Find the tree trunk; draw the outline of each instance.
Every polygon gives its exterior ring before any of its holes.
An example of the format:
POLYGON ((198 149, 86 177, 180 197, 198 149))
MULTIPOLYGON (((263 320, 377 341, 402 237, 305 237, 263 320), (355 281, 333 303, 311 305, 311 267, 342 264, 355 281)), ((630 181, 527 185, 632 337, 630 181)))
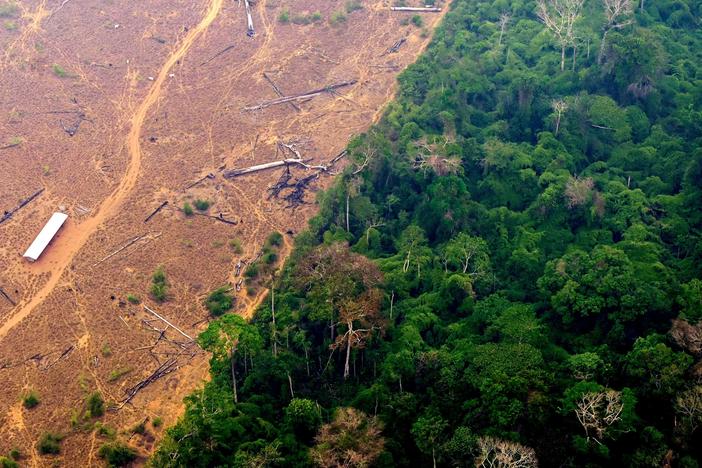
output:
POLYGON ((290 373, 288 371, 287 376, 289 381, 289 385, 291 394, 291 399, 295 398, 294 394, 293 385, 290 373))
POLYGON ((351 345, 351 341, 353 333, 351 332, 353 324, 349 323, 349 331, 346 333, 348 334, 346 352, 344 371, 344 379, 348 378, 350 374, 350 359, 351 345))
POLYGON ((565 63, 565 59, 566 45, 564 44, 562 45, 561 58, 561 68, 560 66, 561 71, 564 71, 565 63))
POLYGON ((433 464, 433 468, 436 468, 437 464, 436 466, 435 448, 433 446, 432 448, 432 452, 433 464))
POLYGON ((235 361, 236 347, 231 348, 231 370, 232 378, 233 394, 235 403, 238 403, 237 382, 235 368, 235 361))
POLYGON ((558 135, 561 119, 561 113, 559 112, 557 112, 556 122, 555 135, 553 136, 557 136, 558 135))
POLYGON ((349 212, 349 207, 350 193, 347 189, 346 200, 346 231, 348 232, 350 231, 349 212))
POLYGON ((399 377, 399 383, 400 393, 403 393, 402 378, 401 374, 399 377))
POLYGON ((272 321, 273 328, 272 332, 273 350, 274 357, 277 357, 277 336, 275 311, 274 292, 274 288, 272 284, 271 289, 271 299, 272 321))
POLYGON ((574 72, 576 67, 577 46, 578 45, 573 45, 572 67, 572 69, 573 73, 574 72))
POLYGON ((606 38, 609 31, 610 30, 606 29, 605 30, 603 34, 600 48, 598 56, 598 65, 602 65, 606 44, 606 38))

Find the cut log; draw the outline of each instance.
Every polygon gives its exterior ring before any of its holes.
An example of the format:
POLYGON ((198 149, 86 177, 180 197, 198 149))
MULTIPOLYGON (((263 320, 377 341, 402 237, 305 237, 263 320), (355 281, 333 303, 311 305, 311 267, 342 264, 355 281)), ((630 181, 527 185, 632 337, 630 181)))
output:
POLYGON ((230 45, 214 55, 212 57, 205 61, 200 64, 200 66, 206 65, 218 57, 231 50, 236 46, 234 45, 230 45))
POLYGON ((211 173, 209 173, 209 174, 188 185, 184 190, 187 190, 199 184, 208 179, 213 180, 215 179, 215 174, 211 173))
POLYGON ((228 171, 223 174, 225 178, 229 178, 230 179, 239 176, 265 170, 288 165, 298 165, 308 169, 314 169, 327 170, 326 166, 315 166, 306 164, 304 160, 300 159, 284 159, 282 160, 276 161, 240 169, 235 169, 228 171))
POLYGON ((418 12, 440 12, 442 8, 436 7, 432 7, 426 6, 428 7, 391 7, 392 12, 393 11, 418 12))
POLYGON ((16 306, 17 305, 15 301, 11 299, 9 295, 1 288, 0 289, 0 295, 2 295, 8 302, 14 306, 16 306))
POLYGON ((147 223, 149 221, 166 206, 167 206, 169 202, 168 201, 164 201, 161 205, 154 210, 144 221, 144 223, 147 223))
MULTIPOLYGON (((269 82, 278 96, 282 98, 285 97, 283 93, 279 88, 268 75, 264 72, 263 75, 265 79, 269 82)), ((296 111, 300 112, 302 110, 292 101, 288 102, 296 111)))
POLYGON ((152 314, 177 331, 182 335, 187 338, 191 341, 195 341, 194 339, 184 332, 179 328, 174 325, 169 321, 145 305, 143 305, 144 309, 148 312, 152 314))
POLYGON ((249 0, 244 0, 247 18, 247 36, 252 37, 255 35, 255 32, 252 18, 250 4, 249 0))
POLYGON ((244 107, 243 109, 247 111, 260 110, 272 106, 295 101, 310 99, 326 92, 332 92, 340 88, 353 85, 357 83, 357 80, 350 80, 326 86, 326 87, 317 89, 293 96, 289 96, 263 102, 257 105, 244 107))
POLYGON ((21 200, 18 206, 8 211, 5 211, 0 220, 0 224, 11 218, 14 214, 32 201, 40 195, 44 191, 44 187, 33 194, 25 200, 21 200))

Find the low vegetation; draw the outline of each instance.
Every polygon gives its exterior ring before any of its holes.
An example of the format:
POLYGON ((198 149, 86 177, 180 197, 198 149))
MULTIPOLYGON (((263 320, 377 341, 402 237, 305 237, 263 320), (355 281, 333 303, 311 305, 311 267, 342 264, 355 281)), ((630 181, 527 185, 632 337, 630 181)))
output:
POLYGON ((128 366, 126 367, 122 367, 111 371, 108 377, 108 381, 111 382, 115 382, 122 378, 124 376, 128 374, 133 371, 133 367, 128 366))
POLYGON ((67 71, 60 65, 56 64, 55 63, 52 67, 52 72, 53 70, 54 75, 60 78, 64 78, 69 76, 67 71))
POLYGON ((99 457, 105 460, 109 467, 122 467, 127 465, 137 458, 137 452, 130 447, 122 443, 116 442, 103 444, 99 449, 98 452, 99 457))
POLYGON ((185 202, 182 209, 183 213, 187 216, 191 216, 195 213, 194 212, 192 205, 189 202, 185 202))
POLYGON ((35 407, 39 405, 40 401, 38 394, 34 391, 30 391, 23 396, 22 400, 24 408, 30 409, 35 407))
POLYGON ((12 1, 5 1, 0 3, 0 18, 14 18, 19 16, 19 7, 16 2, 12 1))
POLYGON ((163 302, 167 299, 169 286, 167 280, 163 267, 159 266, 156 270, 152 276, 152 282, 150 290, 151 295, 155 300, 159 302, 163 302))
POLYGON ((37 444, 37 449, 40 454, 59 454, 61 447, 61 441, 63 440, 63 436, 57 433, 45 432, 41 436, 37 444))
POLYGON ((233 298, 228 293, 228 287, 221 287, 211 293, 208 297, 205 304, 208 310, 212 316, 217 317, 222 315, 228 311, 233 307, 233 298))
POLYGON ((194 207, 199 211, 206 211, 210 208, 211 204, 208 200, 200 199, 196 199, 193 203, 194 207))

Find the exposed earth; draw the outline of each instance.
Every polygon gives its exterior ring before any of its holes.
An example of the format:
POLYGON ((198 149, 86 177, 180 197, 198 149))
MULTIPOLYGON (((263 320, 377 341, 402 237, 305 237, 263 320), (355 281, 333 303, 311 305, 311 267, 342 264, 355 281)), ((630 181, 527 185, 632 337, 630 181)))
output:
MULTIPOLYGON (((123 0, 21 0, 0 19, 0 167, 0 214, 43 187, 44 192, 0 226, 0 286, 10 298, 0 297, 0 456, 18 447, 27 466, 85 466, 102 464, 96 452, 104 437, 94 429, 96 421, 113 428, 146 458, 165 428, 182 412, 182 399, 207 377, 207 355, 142 307, 146 305, 193 338, 206 324, 205 297, 216 287, 237 284, 236 264, 256 257, 266 237, 273 231, 286 232, 279 256, 283 259, 314 210, 314 192, 307 192, 306 204, 292 210, 283 199, 269 198, 269 189, 285 169, 279 168, 227 180, 223 171, 282 159, 277 143, 292 144, 312 164, 324 164, 341 152, 351 136, 369 128, 393 95, 395 77, 420 54, 442 14, 423 14, 421 27, 410 22, 411 14, 390 11, 390 1, 363 2, 259 0, 252 8, 255 36, 247 37, 244 0, 149 0, 143 3, 123 0), (70 219, 39 261, 30 264, 21 256, 53 211, 66 211, 70 219), (352 79, 357 83, 307 100, 248 112, 242 108, 278 97, 264 73, 288 96, 352 79), (168 300, 161 304, 149 297, 151 275, 161 264, 170 286, 168 300), (63 435, 60 455, 40 455, 35 444, 45 430, 63 435), (178 208, 199 198, 213 203, 205 213, 237 222, 234 226, 206 216, 187 216, 178 208), (142 389, 125 405, 126 391, 173 359, 173 371, 142 389), (85 415, 85 398, 99 391, 109 408, 103 417, 85 415), (132 434, 132 427, 148 418, 164 420, 160 428, 148 423, 145 434, 132 434), (30 410, 24 407, 21 396, 35 391, 41 403, 30 410), (165 200, 169 204, 145 224, 144 219, 165 200), (402 38, 407 38, 397 52, 385 53, 402 38)), ((264 288, 236 292, 236 312, 249 315, 265 296, 264 288)), ((324 173, 314 186, 322 189, 333 177, 324 173)), ((295 178, 310 174, 302 167, 290 167, 295 178)))

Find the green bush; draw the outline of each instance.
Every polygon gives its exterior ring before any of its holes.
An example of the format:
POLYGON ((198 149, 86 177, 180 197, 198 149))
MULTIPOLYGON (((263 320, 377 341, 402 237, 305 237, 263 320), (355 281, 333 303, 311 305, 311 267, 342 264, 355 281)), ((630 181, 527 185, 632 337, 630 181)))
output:
POLYGON ((146 433, 146 426, 145 421, 142 421, 134 426, 131 430, 132 434, 136 434, 143 435, 146 433))
POLYGON ((25 408, 30 409, 36 407, 40 402, 40 400, 36 392, 32 391, 29 391, 23 398, 23 404, 25 408))
POLYGON ((168 285, 167 280, 162 266, 159 266, 152 276, 152 283, 150 291, 153 297, 159 302, 163 302, 167 299, 168 285))
POLYGON ((53 72, 57 77, 62 78, 69 76, 65 69, 61 66, 55 63, 52 67, 53 72))
POLYGON ((278 21, 281 23, 285 24, 289 23, 290 19, 290 14, 288 9, 286 8, 281 11, 278 17, 278 21))
POLYGON ((271 233, 268 237, 265 244, 266 247, 270 247, 275 246, 277 247, 282 245, 283 241, 283 235, 279 232, 275 232, 271 233))
POLYGON ((0 456, 0 468, 19 468, 19 464, 15 461, 13 459, 2 456, 0 456))
POLYGON ((347 13, 351 13, 355 11, 363 9, 363 6, 360 1, 347 1, 346 4, 346 11, 347 13))
POLYGON ((332 25, 336 25, 344 22, 348 19, 347 18, 346 14, 342 11, 337 11, 333 12, 329 20, 332 25))
POLYGON ((9 453, 11 459, 12 458, 14 460, 19 460, 21 457, 21 453, 19 449, 17 448, 12 448, 9 453))
POLYGON ((278 259, 278 255, 274 252, 266 252, 262 257, 263 262, 269 265, 271 265, 277 261, 278 259))
POLYGON ((211 203, 207 200, 200 199, 196 199, 193 203, 196 209, 200 211, 204 211, 208 210, 211 205, 211 203))
POLYGON ((107 443, 101 446, 98 452, 99 457, 105 459, 109 467, 121 467, 128 464, 137 458, 137 452, 123 443, 115 442, 113 443, 107 443))
POLYGON ((414 15, 413 17, 412 15, 411 21, 415 26, 420 27, 423 25, 423 20, 421 16, 419 15, 414 15))
POLYGON ((243 251, 242 244, 241 246, 241 241, 238 239, 232 239, 229 241, 229 245, 232 251, 236 254, 241 254, 243 251))
POLYGON ((123 368, 119 368, 112 371, 111 372, 108 378, 108 382, 113 382, 118 380, 125 375, 131 372, 134 369, 131 367, 121 367, 123 368))
POLYGON ((138 296, 132 294, 128 294, 127 297, 127 301, 131 303, 131 304, 135 304, 135 305, 140 303, 140 300, 138 296))
POLYGON ((48 432, 44 432, 40 438, 37 444, 37 448, 41 454, 60 454, 60 443, 64 436, 48 432))
POLYGON ((258 276, 259 272, 259 265, 256 263, 252 263, 246 268, 244 272, 244 276, 248 278, 255 278, 258 276))
POLYGON ((185 202, 182 209, 183 213, 187 216, 192 216, 194 212, 192 206, 187 202, 185 202))
POLYGON ((161 427, 163 423, 163 419, 160 417, 154 417, 152 420, 152 426, 155 428, 161 427))
POLYGON ((14 2, 0 2, 0 17, 9 18, 18 16, 19 12, 19 6, 14 2))
POLYGON ((227 287, 221 287, 210 294, 206 301, 206 307, 211 314, 216 317, 222 315, 226 312, 231 309, 233 305, 233 301, 231 296, 227 294, 227 287))
POLYGON ((99 392, 94 392, 86 398, 86 417, 101 417, 104 413, 104 401, 102 397, 99 392))

